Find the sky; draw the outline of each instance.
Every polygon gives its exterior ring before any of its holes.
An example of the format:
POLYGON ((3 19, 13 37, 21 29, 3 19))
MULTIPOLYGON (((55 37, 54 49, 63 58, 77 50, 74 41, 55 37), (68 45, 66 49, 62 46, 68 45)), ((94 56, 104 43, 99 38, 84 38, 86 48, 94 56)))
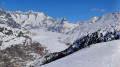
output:
POLYGON ((47 15, 53 18, 65 18, 70 22, 85 21, 89 20, 90 19, 95 16, 99 17, 106 13, 118 11, 120 11, 120 0, 0 0, 0 8, 2 8, 8 11, 20 11, 25 12, 29 10, 31 10, 39 12, 43 12, 47 15))

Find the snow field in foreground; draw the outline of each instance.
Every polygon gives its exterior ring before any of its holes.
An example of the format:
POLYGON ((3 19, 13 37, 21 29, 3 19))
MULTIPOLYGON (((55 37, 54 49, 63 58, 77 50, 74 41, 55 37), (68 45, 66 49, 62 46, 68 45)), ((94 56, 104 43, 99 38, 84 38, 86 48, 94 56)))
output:
POLYGON ((89 48, 85 48, 77 52, 63 58, 56 61, 54 61, 48 64, 41 66, 39 67, 120 67, 120 40, 116 40, 114 41, 103 43, 95 44, 90 46, 89 48))

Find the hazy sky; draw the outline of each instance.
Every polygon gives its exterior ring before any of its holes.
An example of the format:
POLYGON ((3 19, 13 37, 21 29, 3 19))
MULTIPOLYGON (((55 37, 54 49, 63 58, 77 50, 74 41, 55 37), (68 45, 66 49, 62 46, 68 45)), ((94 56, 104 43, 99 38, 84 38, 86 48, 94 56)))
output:
POLYGON ((53 17, 54 18, 63 18, 65 17, 68 21, 72 22, 83 21, 87 20, 95 16, 98 16, 99 17, 104 14, 110 12, 120 11, 120 0, 0 0, 0 8, 2 8, 8 11, 22 11, 24 12, 30 10, 41 12, 43 12, 49 16, 53 17))

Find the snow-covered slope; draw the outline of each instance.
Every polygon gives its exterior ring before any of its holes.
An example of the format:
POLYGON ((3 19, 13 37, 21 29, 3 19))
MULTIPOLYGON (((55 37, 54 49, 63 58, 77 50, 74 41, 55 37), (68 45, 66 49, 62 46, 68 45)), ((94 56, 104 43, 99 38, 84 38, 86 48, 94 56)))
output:
POLYGON ((63 38, 63 41, 66 43, 72 43, 76 40, 80 38, 89 34, 91 34, 99 30, 105 29, 104 30, 103 34, 106 32, 110 31, 114 31, 115 30, 120 31, 120 11, 117 12, 105 14, 101 17, 94 21, 96 22, 92 23, 85 22, 81 24, 70 32, 69 31, 68 35, 63 38))
POLYGON ((95 44, 90 46, 89 48, 85 48, 75 53, 65 57, 61 59, 57 60, 45 65, 39 67, 120 67, 120 62, 119 64, 120 60, 120 49, 119 51, 120 47, 120 40, 116 40, 114 41, 103 43, 95 44))
POLYGON ((58 19, 60 18, 54 19, 46 15, 45 13, 41 12, 35 12, 31 10, 30 11, 24 12, 19 11, 13 12, 9 12, 12 16, 13 19, 18 23, 22 25, 22 27, 24 27, 28 29, 37 29, 41 28, 49 31, 51 31, 55 32, 53 31, 61 33, 65 33, 72 30, 73 29, 77 26, 78 26, 78 24, 74 24, 70 23, 64 18, 58 19))

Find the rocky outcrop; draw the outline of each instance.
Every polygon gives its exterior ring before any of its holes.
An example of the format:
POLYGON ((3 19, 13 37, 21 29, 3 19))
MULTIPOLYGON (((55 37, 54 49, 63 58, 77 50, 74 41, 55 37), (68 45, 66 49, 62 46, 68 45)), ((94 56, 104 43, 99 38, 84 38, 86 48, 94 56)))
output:
POLYGON ((12 46, 8 48, 7 48, 4 50, 0 50, 0 67, 22 67, 26 66, 26 65, 29 61, 33 61, 34 60, 38 58, 36 57, 40 57, 41 55, 41 57, 45 55, 46 54, 45 49, 40 43, 36 42, 34 42, 29 44, 28 45, 27 40, 23 43, 25 44, 18 44, 14 46, 12 46))

